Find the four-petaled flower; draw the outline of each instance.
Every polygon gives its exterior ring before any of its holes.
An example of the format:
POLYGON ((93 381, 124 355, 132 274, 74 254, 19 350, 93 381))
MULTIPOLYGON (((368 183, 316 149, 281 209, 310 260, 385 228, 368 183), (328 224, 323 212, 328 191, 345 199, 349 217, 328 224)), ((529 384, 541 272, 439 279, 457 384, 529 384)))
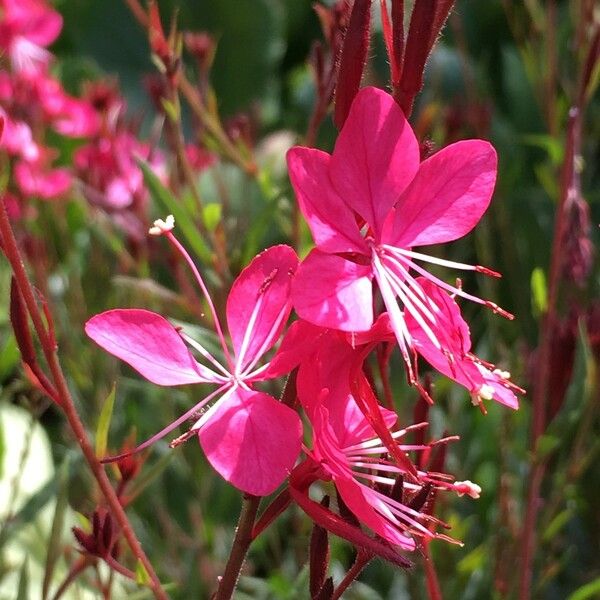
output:
MULTIPOLYGON (((456 240, 469 232, 477 223, 489 205, 496 178, 497 155, 490 143, 480 140, 468 140, 451 144, 420 164, 418 143, 401 110, 389 94, 374 88, 363 88, 356 97, 332 154, 306 147, 294 147, 287 153, 290 176, 301 209, 308 223, 317 246, 300 265, 292 289, 294 306, 299 316, 315 324, 350 332, 368 331, 374 320, 373 279, 377 283, 412 384, 418 385, 416 354, 424 345, 415 343, 415 329, 427 339, 429 344, 451 364, 464 361, 462 349, 448 341, 438 299, 430 293, 433 288, 414 276, 415 272, 439 288, 489 307, 505 316, 512 317, 492 302, 475 297, 429 273, 418 262, 425 262, 498 276, 487 268, 435 258, 418 252, 412 248, 456 240), (407 324, 409 316, 414 326, 410 331, 407 324)), ((498 377, 492 373, 494 384, 472 391, 477 397, 503 399, 495 391, 498 377)), ((516 399, 506 402, 516 407, 516 399)))
POLYGON ((86 323, 85 332, 102 348, 126 362, 152 383, 164 386, 204 383, 215 383, 218 388, 161 431, 135 449, 141 451, 191 418, 197 419, 183 439, 196 433, 209 462, 228 481, 244 492, 256 495, 265 495, 272 492, 282 483, 293 467, 301 447, 302 425, 297 413, 268 394, 253 389, 254 383, 283 374, 257 364, 275 343, 282 332, 291 311, 290 294, 291 279, 299 262, 295 253, 290 247, 283 245, 272 247, 257 256, 235 281, 228 296, 226 314, 233 352, 229 349, 214 306, 199 272, 190 257, 172 233, 174 222, 171 216, 164 221, 156 221, 150 233, 165 236, 188 263, 206 298, 220 342, 227 366, 222 365, 207 349, 175 327, 160 315, 146 310, 126 309, 111 310, 93 317, 86 323), (184 340, 210 363, 210 367, 199 363, 185 344, 184 340))

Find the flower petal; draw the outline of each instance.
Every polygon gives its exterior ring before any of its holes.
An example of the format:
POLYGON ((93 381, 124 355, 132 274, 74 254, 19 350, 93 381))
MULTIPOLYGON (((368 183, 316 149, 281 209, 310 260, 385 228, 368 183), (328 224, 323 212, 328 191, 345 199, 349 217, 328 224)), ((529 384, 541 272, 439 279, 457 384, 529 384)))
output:
POLYGON ((292 296, 295 309, 300 317, 312 323, 325 327, 346 331, 364 331, 371 327, 373 320, 371 272, 371 266, 357 264, 336 255, 325 254, 314 249, 301 264, 292 283, 292 296))
POLYGON ((323 151, 302 147, 294 147, 287 152, 287 160, 290 178, 301 210, 307 222, 318 248, 324 252, 356 252, 367 253, 367 248, 358 228, 353 211, 347 206, 333 188, 329 176, 330 155, 323 151))
POLYGON ((497 155, 490 143, 480 140, 465 140, 447 146, 422 163, 416 177, 401 198, 385 224, 383 237, 385 242, 400 247, 417 246, 448 242, 466 235, 479 221, 489 205, 495 184, 497 169, 497 155))
POLYGON ((405 311, 405 321, 416 349, 435 369, 468 389, 471 394, 478 396, 487 388, 487 394, 495 400, 513 409, 518 409, 518 399, 502 376, 477 363, 477 359, 470 352, 471 342, 469 329, 460 312, 460 308, 454 299, 432 282, 424 278, 416 278, 422 290, 437 308, 435 314, 437 322, 430 327, 440 342, 440 349, 434 345, 410 311, 405 311))
POLYGON ((199 431, 200 443, 210 463, 223 478, 239 489, 250 494, 262 496, 272 493, 290 473, 301 450, 302 424, 297 413, 267 394, 239 389, 225 400, 214 415, 199 431))
POLYGON ((374 508, 384 503, 377 498, 373 490, 349 478, 335 477, 335 484, 345 504, 360 521, 386 540, 408 551, 414 550, 416 546, 414 539, 402 533, 399 527, 394 525, 374 508))
POLYGON ((168 321, 158 314, 146 310, 132 309, 115 309, 94 316, 85 325, 86 334, 103 349, 124 361, 150 381, 158 385, 170 386, 213 381, 212 372, 198 363, 191 354, 175 328, 168 321))
POLYGON ((362 216, 379 236, 386 215, 416 174, 419 166, 419 154, 418 143, 410 126, 399 107, 390 95, 379 89, 368 87, 360 91, 354 99, 350 112, 336 143, 330 166, 330 175, 333 186, 346 203, 362 216))
POLYGON ((239 365, 240 370, 254 359, 268 351, 279 337, 291 310, 291 301, 290 294, 292 277, 298 265, 297 255, 290 246, 280 245, 269 248, 260 254, 243 270, 234 283, 228 297, 226 311, 229 330, 239 365))

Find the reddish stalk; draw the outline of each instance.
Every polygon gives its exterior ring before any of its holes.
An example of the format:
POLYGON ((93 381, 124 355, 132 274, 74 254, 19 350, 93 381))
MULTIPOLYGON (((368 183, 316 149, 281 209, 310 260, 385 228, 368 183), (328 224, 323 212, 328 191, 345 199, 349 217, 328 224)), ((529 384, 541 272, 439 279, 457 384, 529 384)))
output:
POLYGON ((429 548, 429 544, 425 543, 423 548, 424 558, 424 564, 425 568, 427 589, 430 600, 443 600, 441 589, 429 548))
POLYGON ((557 213, 552 247, 549 279, 548 308, 540 329, 540 342, 537 363, 536 375, 533 385, 531 443, 533 463, 527 497, 525 517, 521 537, 522 552, 519 585, 519 599, 524 600, 530 599, 533 568, 533 557, 535 552, 537 515, 540 502, 539 496, 546 466, 545 460, 536 458, 537 442, 546 429, 546 404, 553 334, 557 321, 557 305, 562 266, 562 249, 565 239, 565 206, 575 170, 575 161, 580 149, 581 125, 581 109, 573 106, 569 113, 565 155, 562 174, 561 191, 557 213))
POLYGON ((241 511, 230 555, 223 574, 219 581, 219 585, 213 600, 229 600, 233 596, 247 552, 253 539, 252 532, 256 518, 261 498, 257 496, 245 494, 243 498, 241 511))
POLYGON ((50 371, 57 397, 77 442, 113 514, 120 526, 132 552, 143 566, 151 581, 151 587, 156 598, 160 600, 167 600, 168 596, 163 590, 159 580, 136 535, 104 469, 97 458, 84 426, 77 412, 64 375, 60 365, 53 337, 45 325, 30 281, 25 269, 6 210, 4 202, 0 200, 0 231, 4 253, 12 268, 15 280, 28 311, 41 344, 42 350, 50 371))
POLYGON ((337 600, 343 597, 341 596, 351 584, 355 581, 362 571, 372 558, 371 554, 361 549, 359 549, 354 563, 335 590, 330 600, 337 600))

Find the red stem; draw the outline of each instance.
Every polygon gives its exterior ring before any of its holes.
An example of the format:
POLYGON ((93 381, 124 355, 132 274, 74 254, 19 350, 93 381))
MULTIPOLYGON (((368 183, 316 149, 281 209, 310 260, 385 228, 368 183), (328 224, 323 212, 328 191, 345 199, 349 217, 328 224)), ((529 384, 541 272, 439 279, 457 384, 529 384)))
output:
POLYGON ((120 526, 132 552, 144 567, 151 581, 151 586, 156 598, 163 600, 168 599, 150 562, 143 550, 129 522, 126 514, 102 466, 98 460, 76 409, 60 365, 53 338, 45 327, 34 293, 33 288, 25 269, 3 201, 0 201, 0 232, 5 254, 12 268, 15 279, 31 318, 49 368, 57 395, 70 427, 105 498, 120 526))
POLYGON ((252 533, 261 498, 247 494, 243 498, 242 507, 231 552, 222 577, 220 579, 219 586, 213 600, 229 600, 233 596, 248 549, 253 539, 252 533))
POLYGON ((330 600, 338 600, 346 590, 356 579, 360 574, 364 568, 370 561, 373 558, 371 554, 360 549, 359 549, 354 563, 335 590, 330 600))
POLYGON ((563 256, 562 247, 565 240, 565 207, 575 168, 574 162, 579 152, 581 125, 581 108, 572 107, 569 114, 565 154, 562 174, 561 191, 557 213, 552 248, 549 278, 548 309, 542 323, 535 381, 533 383, 531 444, 533 465, 527 497, 525 517, 521 537, 522 554, 519 587, 519 599, 524 600, 530 599, 530 595, 533 566, 533 558, 535 551, 537 514, 540 502, 539 497, 545 469, 545 461, 536 459, 536 448, 538 440, 544 432, 546 425, 546 405, 551 354, 554 331, 557 323, 557 302, 563 264, 562 260, 563 256))

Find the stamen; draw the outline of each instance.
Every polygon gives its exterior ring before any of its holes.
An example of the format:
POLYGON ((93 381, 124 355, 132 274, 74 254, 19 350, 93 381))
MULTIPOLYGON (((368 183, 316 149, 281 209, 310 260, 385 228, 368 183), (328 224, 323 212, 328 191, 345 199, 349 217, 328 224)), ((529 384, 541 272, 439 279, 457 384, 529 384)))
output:
POLYGON ((373 252, 372 257, 374 272, 377 281, 386 307, 390 315, 390 320, 404 360, 407 368, 410 383, 413 384, 416 380, 407 346, 412 346, 412 339, 404 321, 404 317, 398 305, 394 294, 387 279, 387 274, 381 263, 377 254, 373 252))
POLYGON ((221 376, 209 369, 216 379, 224 382, 230 380, 230 373, 200 344, 198 342, 182 331, 179 331, 180 336, 191 346, 201 354, 205 358, 211 362, 226 378, 222 378, 221 376))
POLYGON ((220 323, 217 313, 207 288, 195 264, 185 249, 172 233, 169 229, 164 234, 177 251, 178 251, 187 263, 191 270, 206 300, 214 322, 215 328, 225 356, 231 372, 234 368, 234 362, 231 357, 220 323))
POLYGON ((275 333, 280 327, 282 322, 288 313, 288 306, 284 305, 274 321, 272 326, 260 347, 256 351, 255 356, 244 369, 241 374, 241 377, 247 379, 251 376, 255 376, 258 370, 253 373, 249 374, 250 372, 256 365, 265 353, 267 347, 271 342, 275 333))
POLYGON ((486 267, 479 265, 472 265, 435 257, 410 250, 391 246, 384 244, 381 246, 393 254, 399 254, 408 257, 414 258, 422 261, 447 267, 470 271, 475 271, 491 277, 501 278, 503 276, 500 273, 486 267))
POLYGON ((105 458, 100 461, 103 464, 113 463, 140 452, 165 436, 186 421, 226 388, 228 384, 214 391, 186 412, 173 422, 153 436, 136 447, 132 450, 122 454, 105 458))

